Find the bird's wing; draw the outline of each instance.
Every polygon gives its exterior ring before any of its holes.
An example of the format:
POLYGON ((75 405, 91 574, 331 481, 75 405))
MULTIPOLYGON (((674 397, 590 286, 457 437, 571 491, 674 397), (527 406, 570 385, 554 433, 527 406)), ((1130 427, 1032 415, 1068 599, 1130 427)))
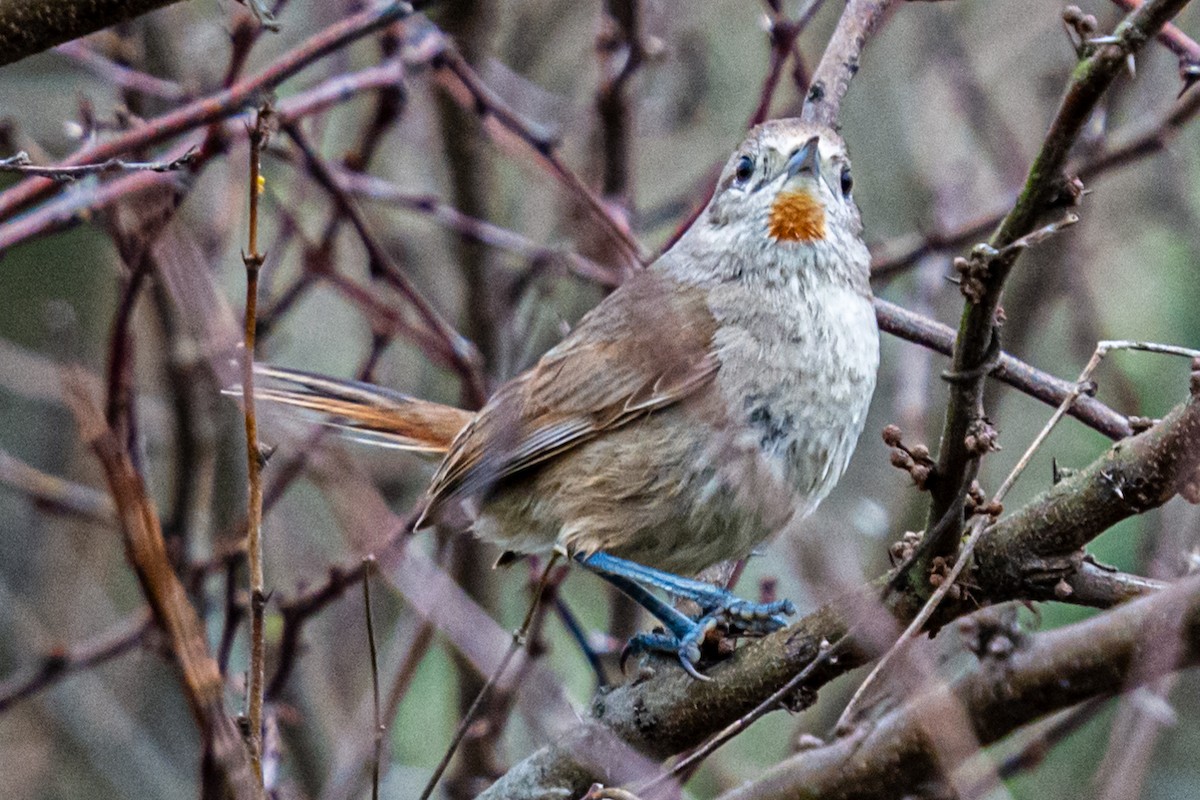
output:
POLYGON ((422 520, 451 498, 483 495, 498 481, 528 469, 641 416, 681 401, 711 380, 719 365, 711 347, 716 326, 702 291, 655 272, 642 272, 633 277, 581 320, 573 332, 528 371, 502 387, 453 442, 428 491, 422 520))
POLYGON ((446 453, 454 439, 468 424, 473 416, 471 412, 445 405, 415 398, 367 383, 329 378, 305 372, 264 365, 255 365, 255 373, 265 379, 265 385, 255 392, 256 399, 308 410, 321 415, 323 423, 358 436, 371 443, 419 452, 446 453))

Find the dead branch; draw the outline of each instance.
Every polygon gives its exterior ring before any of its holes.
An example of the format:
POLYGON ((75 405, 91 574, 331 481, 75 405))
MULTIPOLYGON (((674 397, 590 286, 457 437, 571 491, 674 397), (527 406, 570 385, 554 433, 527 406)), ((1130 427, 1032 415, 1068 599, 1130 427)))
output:
POLYGON ((146 493, 145 486, 118 437, 107 424, 80 381, 72 379, 66 388, 83 439, 91 448, 103 467, 123 530, 129 560, 152 611, 156 624, 163 630, 180 677, 181 685, 220 782, 234 798, 260 798, 262 793, 252 774, 248 752, 235 724, 224 710, 223 681, 216 662, 208 652, 205 630, 169 561, 157 513, 146 493))

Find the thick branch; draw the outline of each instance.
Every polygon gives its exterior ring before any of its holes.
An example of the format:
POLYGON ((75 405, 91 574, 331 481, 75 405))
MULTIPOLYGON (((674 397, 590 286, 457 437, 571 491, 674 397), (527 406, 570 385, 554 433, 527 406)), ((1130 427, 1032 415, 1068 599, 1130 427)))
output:
POLYGON ((1159 506, 1181 491, 1187 492, 1200 478, 1200 398, 1195 397, 1172 411, 1160 424, 1139 435, 1119 442, 1091 466, 1065 479, 994 527, 977 548, 975 576, 990 594, 1005 595, 1027 582, 1031 568, 1052 578, 1060 565, 1053 562, 1069 557, 1081 550, 1096 534, 1129 517, 1159 506))
POLYGON ((938 749, 929 730, 944 719, 970 719, 972 732, 982 746, 991 744, 1019 727, 1091 698, 1112 695, 1197 661, 1200 656, 1200 579, 1192 578, 1175 587, 1074 625, 1039 634, 1027 640, 1005 659, 985 662, 953 683, 933 688, 875 722, 865 734, 846 736, 825 747, 805 751, 770 769, 763 777, 723 796, 722 800, 770 800, 801 797, 842 798, 892 798, 912 792, 964 764, 946 761, 953 755, 938 749), (1168 647, 1182 638, 1179 662, 1144 657, 1145 650, 1168 647))
POLYGON ((179 0, 0 0, 0 65, 11 63, 60 44, 174 3, 179 0))
POLYGON ((802 112, 803 119, 835 127, 839 118, 841 102, 859 68, 859 59, 866 42, 884 17, 896 4, 896 0, 850 0, 815 71, 802 112))

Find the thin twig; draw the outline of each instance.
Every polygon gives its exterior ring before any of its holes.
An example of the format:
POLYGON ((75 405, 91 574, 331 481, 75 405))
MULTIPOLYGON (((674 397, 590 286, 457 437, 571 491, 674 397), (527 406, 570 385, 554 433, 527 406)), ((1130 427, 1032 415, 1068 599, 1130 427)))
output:
MULTIPOLYGON (((877 321, 883 331, 948 356, 952 354, 955 332, 948 326, 876 297, 874 301, 877 321)), ((994 378, 1048 405, 1058 405, 1071 391, 1073 386, 1069 382, 1039 370, 1005 352, 1001 352, 990 374, 994 378)), ((1127 418, 1093 397, 1085 395, 1078 398, 1068 412, 1083 423, 1112 439, 1120 439, 1130 435, 1134 432, 1127 418)))
POLYGON ((503 675, 511 661, 525 643, 526 635, 559 554, 555 551, 549 558, 524 619, 519 629, 513 632, 510 646, 474 700, 458 726, 447 749, 420 795, 419 800, 428 800, 441 778, 472 723, 492 689, 503 675))
POLYGON ((374 728, 373 732, 374 752, 371 768, 372 776, 372 799, 378 800, 379 794, 381 756, 385 730, 381 718, 379 679, 376 642, 372 614, 370 591, 370 577, 374 561, 373 555, 364 559, 362 583, 367 636, 368 640, 372 681, 373 715, 374 728))
POLYGON ((438 345, 437 354, 458 372, 480 403, 485 397, 484 380, 480 372, 478 354, 473 344, 455 330, 411 282, 373 233, 365 218, 352 200, 342 189, 328 165, 297 125, 288 123, 283 125, 283 130, 301 151, 310 174, 333 198, 354 229, 366 249, 371 273, 387 281, 409 301, 438 345))
POLYGON ((177 83, 154 76, 119 63, 97 52, 82 41, 75 40, 64 43, 55 48, 55 51, 69 57, 107 82, 149 96, 157 97, 172 102, 181 102, 189 99, 189 93, 177 83))
POLYGON ((486 246, 512 253, 532 262, 563 260, 576 275, 601 285, 615 285, 613 271, 569 249, 541 245, 517 232, 466 214, 432 195, 408 193, 403 191, 390 182, 374 176, 338 169, 333 172, 337 182, 348 195, 425 215, 434 221, 470 240, 486 246))
POLYGON ((55 649, 43 656, 36 672, 25 678, 8 680, 0 685, 0 713, 4 713, 15 704, 51 686, 68 675, 100 665, 131 650, 143 641, 147 634, 153 627, 153 618, 148 610, 142 610, 95 639, 67 649, 55 649))
POLYGON ((0 485, 6 485, 26 495, 41 508, 74 515, 102 525, 111 526, 116 523, 115 506, 110 496, 88 486, 71 482, 63 478, 41 471, 0 449, 0 485))
POLYGON ((643 265, 648 261, 639 244, 624 224, 615 218, 602 201, 558 155, 556 142, 527 122, 484 84, 479 76, 453 47, 447 42, 439 56, 431 61, 432 67, 445 82, 451 96, 465 107, 474 109, 485 120, 484 130, 494 136, 498 133, 509 134, 530 149, 536 162, 547 169, 569 192, 582 201, 583 205, 620 250, 630 266, 643 265))
POLYGON ((137 162, 111 158, 99 163, 81 164, 69 166, 46 166, 34 165, 26 152, 22 151, 12 156, 0 160, 0 172, 16 173, 47 178, 60 182, 71 182, 83 177, 118 172, 136 172, 145 171, 159 173, 178 171, 191 166, 196 157, 196 148, 190 148, 182 155, 167 161, 137 162))
POLYGON ((246 291, 242 364, 242 395, 246 441, 248 485, 247 527, 246 531, 251 613, 250 664, 248 699, 249 744, 253 765, 259 780, 263 780, 262 763, 262 713, 265 669, 264 612, 266 602, 261 544, 263 494, 261 473, 262 459, 258 438, 254 391, 254 363, 257 311, 258 278, 265 256, 258 250, 259 198, 262 192, 261 153, 267 142, 272 111, 268 104, 259 109, 254 127, 249 136, 249 225, 247 250, 242 256, 246 274, 246 291))

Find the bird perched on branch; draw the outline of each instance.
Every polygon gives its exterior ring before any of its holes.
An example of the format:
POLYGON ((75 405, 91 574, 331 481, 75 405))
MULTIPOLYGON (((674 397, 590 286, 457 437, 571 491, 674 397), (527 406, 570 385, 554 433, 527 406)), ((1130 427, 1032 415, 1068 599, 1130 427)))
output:
POLYGON ((332 424, 369 432, 395 446, 444 455, 420 506, 420 522, 454 520, 513 555, 558 550, 636 599, 663 623, 666 632, 640 634, 632 647, 672 652, 694 676, 705 636, 717 626, 734 635, 760 635, 782 626, 791 602, 753 603, 690 576, 718 562, 742 557, 795 516, 810 513, 840 479, 860 435, 876 381, 879 342, 869 286, 869 263, 844 143, 833 130, 797 120, 776 120, 755 128, 731 156, 704 211, 670 250, 612 292, 532 368, 505 383, 476 414, 370 386, 269 367, 260 371, 274 381, 258 397, 320 412, 332 424), (697 603, 700 617, 688 617, 651 591, 697 603))

